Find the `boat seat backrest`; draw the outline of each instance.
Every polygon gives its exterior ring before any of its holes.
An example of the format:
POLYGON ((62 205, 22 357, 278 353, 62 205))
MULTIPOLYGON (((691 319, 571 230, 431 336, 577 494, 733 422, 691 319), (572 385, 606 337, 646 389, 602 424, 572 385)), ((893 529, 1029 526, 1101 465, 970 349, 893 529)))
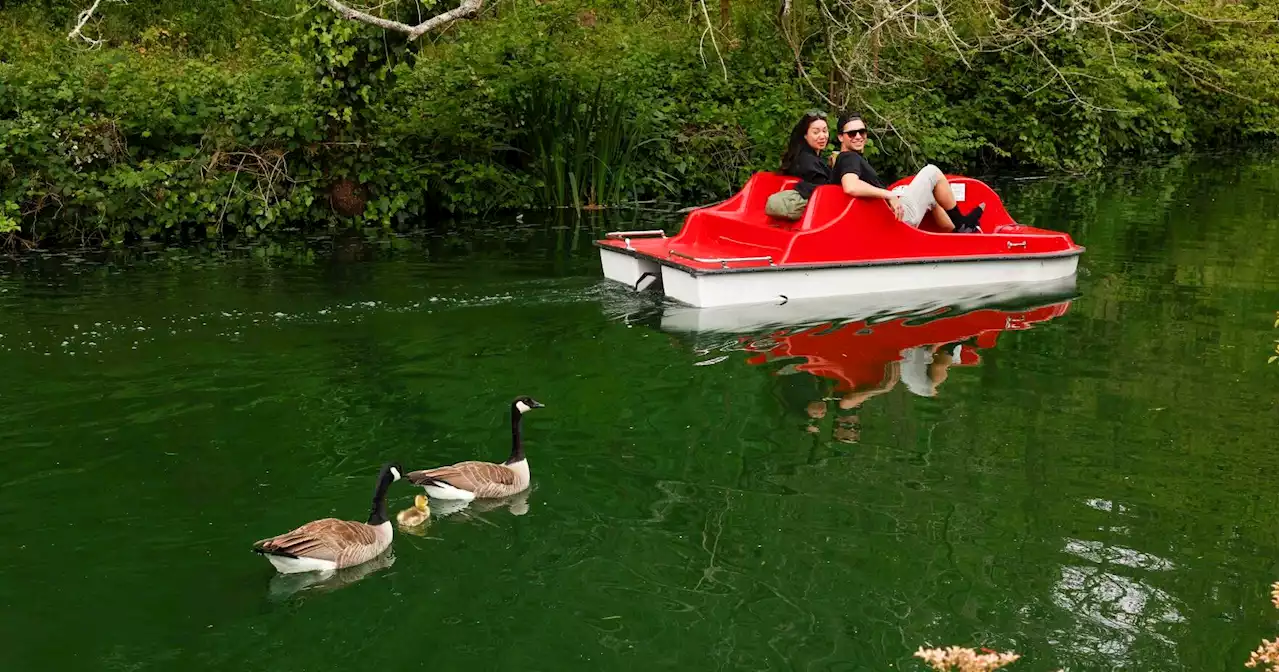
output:
POLYGON ((846 211, 851 207, 853 199, 845 193, 838 185, 824 185, 816 188, 809 201, 804 215, 793 229, 799 231, 810 231, 824 227, 843 216, 846 211))
POLYGON ((798 178, 761 171, 752 175, 740 191, 725 202, 690 213, 684 228, 671 242, 677 244, 718 244, 722 242, 767 248, 762 253, 777 254, 784 249, 794 227, 792 222, 771 218, 764 214, 765 204, 770 195, 792 187, 799 182, 798 178))
POLYGON ((753 175, 744 187, 746 194, 742 210, 746 212, 763 212, 768 198, 778 192, 792 188, 800 181, 798 178, 769 172, 761 172, 753 175))

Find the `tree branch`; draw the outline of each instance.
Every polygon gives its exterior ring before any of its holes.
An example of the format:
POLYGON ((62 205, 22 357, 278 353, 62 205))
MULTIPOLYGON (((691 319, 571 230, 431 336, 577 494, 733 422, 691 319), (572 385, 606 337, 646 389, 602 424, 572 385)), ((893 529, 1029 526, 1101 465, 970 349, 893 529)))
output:
POLYGON ((104 41, 100 39, 95 39, 83 34, 82 31, 86 24, 93 16, 96 11, 103 0, 94 0, 93 4, 87 9, 81 12, 77 18, 77 23, 73 29, 67 36, 68 40, 82 39, 94 47, 100 46, 104 41))
MULTIPOLYGON (((699 0, 702 11, 707 27, 703 34, 702 39, 704 40, 709 33, 714 48, 722 68, 722 73, 725 81, 728 82, 727 69, 716 40, 713 27, 706 6, 705 0, 699 0)), ((700 40, 700 57, 702 53, 702 40, 700 40)), ((705 56, 703 58, 704 68, 706 65, 705 56)))
POLYGON ((323 0, 328 7, 344 18, 370 24, 388 30, 405 33, 411 41, 436 28, 445 26, 457 20, 472 16, 480 10, 484 0, 464 0, 459 7, 437 15, 416 25, 411 25, 379 17, 350 7, 337 0, 323 0))

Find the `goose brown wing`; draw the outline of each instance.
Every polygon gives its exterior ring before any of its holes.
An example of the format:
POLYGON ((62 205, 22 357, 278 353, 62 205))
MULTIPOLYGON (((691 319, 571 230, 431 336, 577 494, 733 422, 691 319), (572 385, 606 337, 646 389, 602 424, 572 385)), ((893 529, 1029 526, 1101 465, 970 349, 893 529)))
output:
POLYGON ((260 540, 254 544, 254 550, 297 557, 305 557, 338 562, 354 548, 377 545, 376 529, 366 524, 329 518, 308 523, 294 530, 271 538, 260 540))
POLYGON ((478 461, 465 461, 453 465, 412 472, 406 475, 407 480, 415 484, 422 485, 434 481, 442 481, 456 488, 469 491, 479 495, 493 488, 505 488, 514 485, 516 481, 516 474, 504 465, 478 461))

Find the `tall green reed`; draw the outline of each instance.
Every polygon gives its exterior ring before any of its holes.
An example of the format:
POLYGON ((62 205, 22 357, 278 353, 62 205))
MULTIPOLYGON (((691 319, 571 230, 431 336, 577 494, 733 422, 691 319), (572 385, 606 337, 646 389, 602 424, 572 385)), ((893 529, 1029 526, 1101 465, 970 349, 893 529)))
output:
POLYGON ((541 198, 545 205, 580 209, 619 205, 629 198, 634 201, 638 175, 635 170, 638 150, 655 139, 644 139, 645 127, 626 97, 605 89, 601 81, 589 92, 574 83, 561 80, 543 80, 534 83, 514 107, 520 130, 515 144, 543 182, 541 198))

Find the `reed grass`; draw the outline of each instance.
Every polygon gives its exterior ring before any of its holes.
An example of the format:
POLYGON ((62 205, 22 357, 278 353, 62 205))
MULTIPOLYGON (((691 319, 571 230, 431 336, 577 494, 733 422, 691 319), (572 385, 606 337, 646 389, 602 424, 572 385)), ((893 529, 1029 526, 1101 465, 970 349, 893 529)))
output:
POLYGON ((642 120, 637 118, 629 101, 623 96, 605 90, 601 81, 590 92, 563 80, 545 80, 534 83, 516 106, 520 131, 516 146, 542 181, 541 199, 544 205, 555 207, 572 207, 578 210, 612 206, 636 200, 637 176, 634 171, 637 151, 653 139, 643 139, 645 129, 642 120))

